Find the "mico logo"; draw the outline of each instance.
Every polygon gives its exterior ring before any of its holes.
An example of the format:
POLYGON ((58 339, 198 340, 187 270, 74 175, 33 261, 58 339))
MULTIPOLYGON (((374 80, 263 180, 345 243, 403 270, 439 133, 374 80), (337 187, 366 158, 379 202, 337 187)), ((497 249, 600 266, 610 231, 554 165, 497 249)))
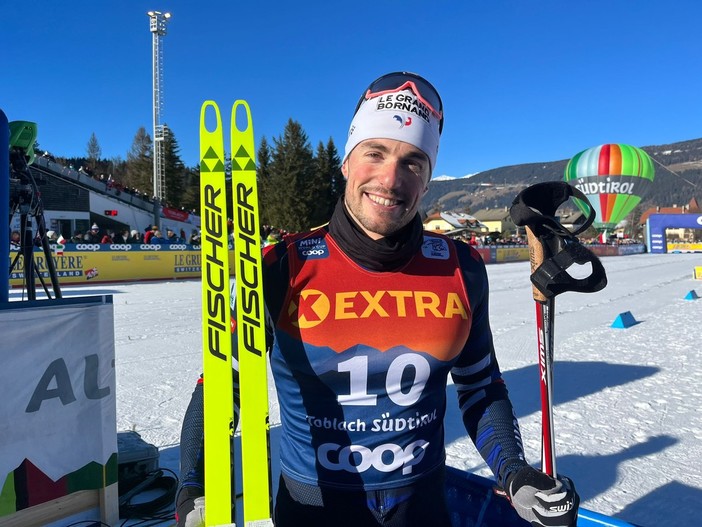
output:
POLYGON ((391 443, 381 444, 372 450, 364 446, 358 445, 351 445, 343 447, 334 443, 321 444, 317 451, 317 459, 324 468, 335 471, 344 471, 354 473, 364 472, 372 467, 381 472, 391 472, 401 467, 403 475, 411 474, 414 466, 422 460, 429 443, 423 440, 418 440, 411 443, 404 448, 391 443))

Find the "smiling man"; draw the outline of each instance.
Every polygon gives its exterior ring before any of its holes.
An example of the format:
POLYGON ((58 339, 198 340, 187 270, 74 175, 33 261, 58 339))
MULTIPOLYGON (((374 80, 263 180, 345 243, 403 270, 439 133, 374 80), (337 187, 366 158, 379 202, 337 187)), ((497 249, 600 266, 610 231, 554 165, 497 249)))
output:
MULTIPOLYGON (((416 527, 452 525, 444 493, 445 458, 443 421, 447 403, 446 386, 449 373, 455 385, 464 426, 519 514, 536 526, 575 526, 579 499, 569 479, 556 480, 532 468, 525 460, 518 426, 497 361, 489 322, 487 272, 479 255, 467 245, 424 230, 418 211, 436 162, 443 122, 443 106, 437 90, 421 76, 399 71, 379 78, 361 96, 351 124, 342 167, 347 186, 327 226, 291 236, 265 250, 264 262, 264 296, 269 319, 270 359, 280 407, 281 423, 280 456, 281 476, 275 504, 275 527, 353 526, 416 527)), ((181 439, 181 486, 177 498, 179 525, 197 525, 200 513, 192 508, 195 497, 203 495, 202 458, 202 384, 198 385, 186 414, 181 439)))
POLYGON ((345 204, 353 218, 363 229, 368 236, 376 240, 395 233, 414 219, 422 197, 426 191, 430 173, 429 157, 416 147, 408 143, 387 139, 368 139, 356 146, 342 165, 342 172, 347 180, 345 204))

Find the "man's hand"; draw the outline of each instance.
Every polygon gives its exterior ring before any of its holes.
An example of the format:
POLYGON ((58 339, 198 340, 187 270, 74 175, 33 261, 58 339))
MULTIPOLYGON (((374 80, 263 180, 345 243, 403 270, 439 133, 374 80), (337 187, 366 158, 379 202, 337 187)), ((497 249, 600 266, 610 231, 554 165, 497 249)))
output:
POLYGON ((556 479, 529 466, 525 466, 508 476, 506 484, 506 492, 512 504, 519 516, 530 522, 533 527, 575 527, 578 515, 579 497, 575 490, 574 484, 569 478, 563 477, 556 479))
POLYGON ((205 527, 204 517, 205 513, 204 508, 204 497, 201 496, 202 490, 196 487, 185 487, 181 489, 177 498, 176 509, 176 513, 177 527, 205 527))
POLYGON ((195 499, 194 504, 194 509, 186 516, 185 523, 185 527, 205 527, 205 510, 204 506, 205 502, 205 497, 200 497, 195 499))

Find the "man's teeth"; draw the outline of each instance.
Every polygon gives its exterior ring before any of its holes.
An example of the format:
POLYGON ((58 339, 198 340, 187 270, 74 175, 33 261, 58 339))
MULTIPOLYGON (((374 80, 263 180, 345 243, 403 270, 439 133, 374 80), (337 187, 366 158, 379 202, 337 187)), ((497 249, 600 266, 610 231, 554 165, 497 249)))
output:
POLYGON ((385 206, 392 206, 397 204, 398 202, 399 201, 395 200, 388 199, 373 195, 368 195, 369 199, 370 199, 376 203, 385 206))

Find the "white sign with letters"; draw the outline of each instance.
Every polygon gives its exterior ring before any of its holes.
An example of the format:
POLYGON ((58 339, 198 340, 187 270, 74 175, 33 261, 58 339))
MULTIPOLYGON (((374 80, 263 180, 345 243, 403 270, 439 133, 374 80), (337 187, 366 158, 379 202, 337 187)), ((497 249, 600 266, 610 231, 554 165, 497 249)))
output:
POLYGON ((85 303, 55 301, 13 302, 0 306, 0 331, 2 342, 0 351, 0 485, 26 458, 54 481, 93 462, 105 465, 111 455, 117 452, 113 306, 110 297, 88 297, 85 303))

